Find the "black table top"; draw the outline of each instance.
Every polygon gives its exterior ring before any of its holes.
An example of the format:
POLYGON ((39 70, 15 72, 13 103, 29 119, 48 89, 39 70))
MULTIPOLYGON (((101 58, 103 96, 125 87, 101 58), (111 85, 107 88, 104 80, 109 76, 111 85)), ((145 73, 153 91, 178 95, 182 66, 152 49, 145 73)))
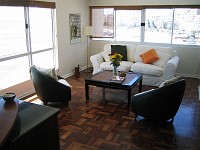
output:
POLYGON ((119 85, 117 86, 126 87, 130 87, 135 86, 133 85, 142 78, 142 74, 140 73, 128 72, 127 71, 126 76, 122 83, 118 84, 118 83, 111 83, 110 81, 113 75, 112 71, 104 71, 100 72, 90 77, 85 79, 85 83, 86 82, 90 84, 93 83, 97 83, 98 85, 98 83, 106 85, 105 84, 111 85, 109 84, 117 84, 119 85))

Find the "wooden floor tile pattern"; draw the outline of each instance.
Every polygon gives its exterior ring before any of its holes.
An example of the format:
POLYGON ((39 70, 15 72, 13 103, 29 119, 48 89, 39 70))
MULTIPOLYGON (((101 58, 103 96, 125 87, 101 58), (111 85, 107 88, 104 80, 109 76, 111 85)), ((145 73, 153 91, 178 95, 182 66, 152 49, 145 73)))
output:
MULTIPOLYGON (((134 118, 135 116, 127 106, 127 91, 107 89, 105 91, 105 97, 102 93, 104 89, 97 87, 90 87, 90 100, 86 103, 85 97, 84 78, 88 75, 82 72, 80 77, 75 79, 74 75, 66 80, 72 85, 72 100, 67 107, 61 104, 49 104, 53 107, 57 107, 61 109, 59 117, 60 146, 61 150, 200 150, 200 102, 198 99, 198 87, 200 83, 200 80, 196 79, 186 78, 187 84, 186 89, 182 103, 176 116, 173 124, 166 121, 161 123, 149 121, 139 116, 135 122, 134 118)), ((39 102, 38 98, 33 95, 33 98, 26 98, 26 101, 39 102)), ((156 87, 143 86, 143 91, 154 88, 156 87)), ((133 94, 138 92, 138 87, 133 88, 133 94)))

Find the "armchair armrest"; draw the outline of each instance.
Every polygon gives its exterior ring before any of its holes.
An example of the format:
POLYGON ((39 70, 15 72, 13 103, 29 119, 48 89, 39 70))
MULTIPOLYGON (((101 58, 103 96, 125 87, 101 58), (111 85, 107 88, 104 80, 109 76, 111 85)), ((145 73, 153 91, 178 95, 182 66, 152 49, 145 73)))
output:
POLYGON ((165 63, 163 74, 163 81, 167 80, 173 77, 174 77, 174 76, 176 72, 177 67, 179 62, 179 57, 177 56, 172 57, 166 64, 165 63))
POLYGON ((167 63, 168 65, 170 63, 175 65, 176 69, 177 68, 179 61, 179 57, 177 56, 175 56, 171 58, 167 63))
POLYGON ((102 57, 101 53, 97 53, 99 54, 92 55, 90 58, 91 63, 92 61, 93 69, 93 74, 95 74, 101 70, 103 69, 100 69, 100 65, 103 61, 104 63, 103 55, 102 57))

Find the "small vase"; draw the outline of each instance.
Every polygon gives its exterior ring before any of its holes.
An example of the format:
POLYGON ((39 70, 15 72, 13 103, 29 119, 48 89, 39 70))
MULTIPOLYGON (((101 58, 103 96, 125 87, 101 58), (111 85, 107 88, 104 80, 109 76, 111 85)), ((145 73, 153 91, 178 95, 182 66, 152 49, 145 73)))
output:
POLYGON ((119 73, 117 67, 118 66, 113 66, 113 77, 114 79, 118 79, 119 77, 119 73))

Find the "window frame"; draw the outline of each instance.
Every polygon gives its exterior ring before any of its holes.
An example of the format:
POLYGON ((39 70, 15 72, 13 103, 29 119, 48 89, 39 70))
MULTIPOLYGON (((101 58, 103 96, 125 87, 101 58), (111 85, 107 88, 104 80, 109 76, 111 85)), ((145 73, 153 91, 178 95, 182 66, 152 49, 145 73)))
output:
MULTIPOLYGON (((29 67, 33 65, 33 57, 31 57, 35 54, 41 54, 45 52, 52 51, 53 55, 53 58, 51 58, 53 61, 54 66, 53 67, 57 68, 57 63, 56 40, 56 21, 55 17, 56 17, 55 7, 55 3, 51 2, 42 2, 38 1, 26 2, 20 2, 14 1, 16 2, 0 2, 0 6, 17 7, 23 7, 24 9, 24 19, 25 23, 24 28, 26 36, 26 38, 24 42, 26 43, 26 52, 25 52, 18 54, 12 54, 8 56, 4 56, 0 58, 0 63, 2 62, 11 60, 24 57, 28 57, 29 61, 30 62, 26 62, 29 64, 29 67), (32 51, 31 44, 31 38, 30 33, 31 35, 30 29, 29 22, 30 24, 29 13, 29 9, 30 7, 39 8, 43 8, 52 9, 50 10, 51 16, 51 23, 52 33, 51 37, 52 45, 51 47, 46 47, 46 48, 35 51, 32 51)), ((7 87, 6 87, 4 88, 9 88, 7 87)))
MULTIPOLYGON (((148 9, 173 9, 173 14, 172 29, 174 25, 174 10, 177 8, 183 8, 196 9, 200 9, 200 5, 139 5, 137 6, 91 6, 89 7, 90 11, 90 26, 92 26, 92 14, 91 16, 92 9, 103 8, 114 8, 114 12, 116 18, 116 12, 115 10, 141 10, 141 22, 140 41, 139 43, 151 43, 149 42, 144 42, 145 34, 145 26, 141 25, 144 24, 145 24, 145 10, 148 9)), ((91 36, 92 38, 92 40, 111 40, 119 42, 121 42, 116 40, 116 20, 115 18, 114 25, 114 38, 110 39, 104 38, 96 38, 91 36)), ((173 28, 172 30, 170 43, 152 43, 155 44, 162 44, 179 45, 184 45, 182 44, 173 44, 173 28)), ((192 46, 189 44, 183 44, 186 46, 192 46)), ((130 41, 133 42, 138 43, 137 41, 130 41)), ((198 43, 197 45, 193 45, 196 46, 200 46, 198 43)), ((128 42, 130 42, 129 40, 128 42)))

